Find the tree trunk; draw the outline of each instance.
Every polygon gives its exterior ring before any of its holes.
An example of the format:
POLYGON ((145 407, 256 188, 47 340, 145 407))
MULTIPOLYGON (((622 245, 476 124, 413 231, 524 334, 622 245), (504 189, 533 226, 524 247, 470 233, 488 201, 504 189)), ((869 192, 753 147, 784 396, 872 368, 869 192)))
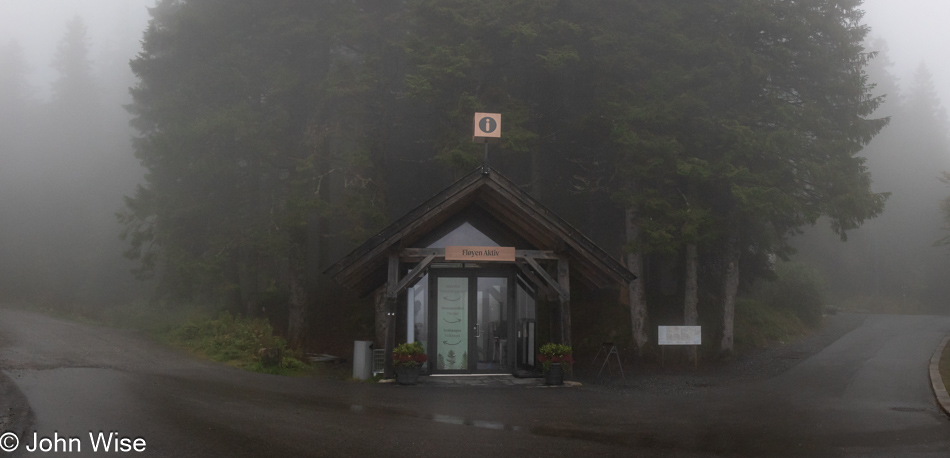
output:
POLYGON ((732 358, 734 355, 734 327, 735 301, 739 283, 739 257, 740 251, 737 235, 733 234, 729 237, 725 252, 725 272, 723 292, 723 332, 720 353, 721 357, 726 358, 732 358))
MULTIPOLYGON (((698 260, 697 247, 695 243, 690 243, 686 245, 684 303, 684 325, 689 326, 696 326, 698 323, 698 278, 697 280, 698 260)), ((695 363, 697 352, 689 352, 690 361, 695 363)))
POLYGON ((375 309, 375 348, 384 348, 387 336, 388 305, 386 299, 386 286, 385 284, 375 291, 374 299, 375 309))
POLYGON ((299 349, 303 347, 306 341, 307 325, 307 306, 306 271, 303 259, 303 250, 295 247, 291 249, 289 260, 290 294, 288 306, 289 310, 288 333, 288 340, 291 347, 299 349))
MULTIPOLYGON (((632 325, 632 333, 637 346, 638 357, 642 358, 649 339, 647 328, 648 317, 643 285, 643 260, 640 251, 631 251, 626 254, 627 267, 637 278, 629 283, 628 288, 632 325)), ((637 242, 639 235, 639 227, 637 219, 637 210, 633 207, 629 207, 626 211, 626 239, 628 247, 637 250, 637 242)))
POLYGON ((684 325, 689 326, 695 326, 698 322, 698 278, 697 280, 698 260, 697 247, 695 243, 691 243, 686 246, 685 273, 684 316, 684 325))
POLYGON ((571 335, 571 319, 569 268, 568 259, 564 256, 559 256, 557 266, 559 286, 566 292, 566 296, 560 296, 559 301, 561 317, 560 323, 561 335, 561 344, 572 346, 571 335))

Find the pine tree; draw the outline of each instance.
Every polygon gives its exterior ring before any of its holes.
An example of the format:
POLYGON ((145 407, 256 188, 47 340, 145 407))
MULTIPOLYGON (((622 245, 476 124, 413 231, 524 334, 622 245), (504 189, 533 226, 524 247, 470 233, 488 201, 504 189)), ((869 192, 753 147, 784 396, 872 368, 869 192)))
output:
POLYGON ((301 346, 309 329, 309 313, 317 299, 312 293, 315 275, 332 244, 325 241, 336 232, 359 237, 377 229, 383 220, 383 199, 375 169, 379 144, 370 118, 380 114, 371 110, 379 56, 361 31, 372 30, 361 23, 370 20, 354 2, 177 1, 163 0, 152 11, 153 18, 145 35, 143 52, 131 64, 140 81, 132 91, 134 124, 141 134, 136 143, 136 155, 148 171, 145 184, 126 200, 126 210, 120 215, 130 247, 126 255, 140 261, 139 276, 160 276, 159 291, 164 297, 222 304, 251 314, 261 309, 256 302, 266 287, 286 293, 289 310, 288 336, 293 346, 301 346), (319 260, 310 255, 316 247, 319 260))
MULTIPOLYGON (((82 18, 76 15, 67 23, 65 32, 58 46, 52 65, 57 75, 52 84, 51 108, 53 121, 57 127, 53 132, 58 132, 66 144, 70 143, 91 144, 101 135, 99 95, 97 86, 93 73, 93 65, 90 55, 90 45, 87 28, 82 18)), ((67 157, 74 157, 81 152, 61 151, 67 157)))

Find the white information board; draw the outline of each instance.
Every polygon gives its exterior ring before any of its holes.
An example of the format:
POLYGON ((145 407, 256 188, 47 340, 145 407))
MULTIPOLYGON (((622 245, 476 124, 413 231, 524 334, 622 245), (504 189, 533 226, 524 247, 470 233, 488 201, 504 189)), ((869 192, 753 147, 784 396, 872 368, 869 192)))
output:
POLYGON ((701 345, 701 326, 658 326, 658 345, 701 345))

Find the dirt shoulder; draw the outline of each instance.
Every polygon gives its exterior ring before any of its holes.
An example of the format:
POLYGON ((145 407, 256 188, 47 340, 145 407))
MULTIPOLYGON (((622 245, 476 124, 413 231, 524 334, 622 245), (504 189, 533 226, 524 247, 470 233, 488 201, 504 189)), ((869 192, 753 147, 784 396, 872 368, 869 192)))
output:
POLYGON ((11 432, 15 433, 18 437, 22 437, 34 422, 33 413, 26 398, 9 377, 9 376, 0 370, 0 433, 11 432))

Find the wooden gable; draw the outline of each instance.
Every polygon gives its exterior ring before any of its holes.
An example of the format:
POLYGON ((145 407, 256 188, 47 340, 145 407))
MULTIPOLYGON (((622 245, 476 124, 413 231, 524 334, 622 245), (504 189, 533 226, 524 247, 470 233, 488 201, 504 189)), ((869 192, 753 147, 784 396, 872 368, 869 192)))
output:
POLYGON ((501 225, 532 246, 523 248, 553 251, 568 257, 572 271, 576 277, 597 288, 601 288, 631 281, 636 278, 632 273, 572 226, 553 213, 508 179, 495 171, 484 172, 479 168, 420 205, 369 239, 328 269, 326 273, 344 286, 364 296, 387 282, 388 256, 414 246, 416 242, 466 209, 474 207, 490 215, 501 225))

